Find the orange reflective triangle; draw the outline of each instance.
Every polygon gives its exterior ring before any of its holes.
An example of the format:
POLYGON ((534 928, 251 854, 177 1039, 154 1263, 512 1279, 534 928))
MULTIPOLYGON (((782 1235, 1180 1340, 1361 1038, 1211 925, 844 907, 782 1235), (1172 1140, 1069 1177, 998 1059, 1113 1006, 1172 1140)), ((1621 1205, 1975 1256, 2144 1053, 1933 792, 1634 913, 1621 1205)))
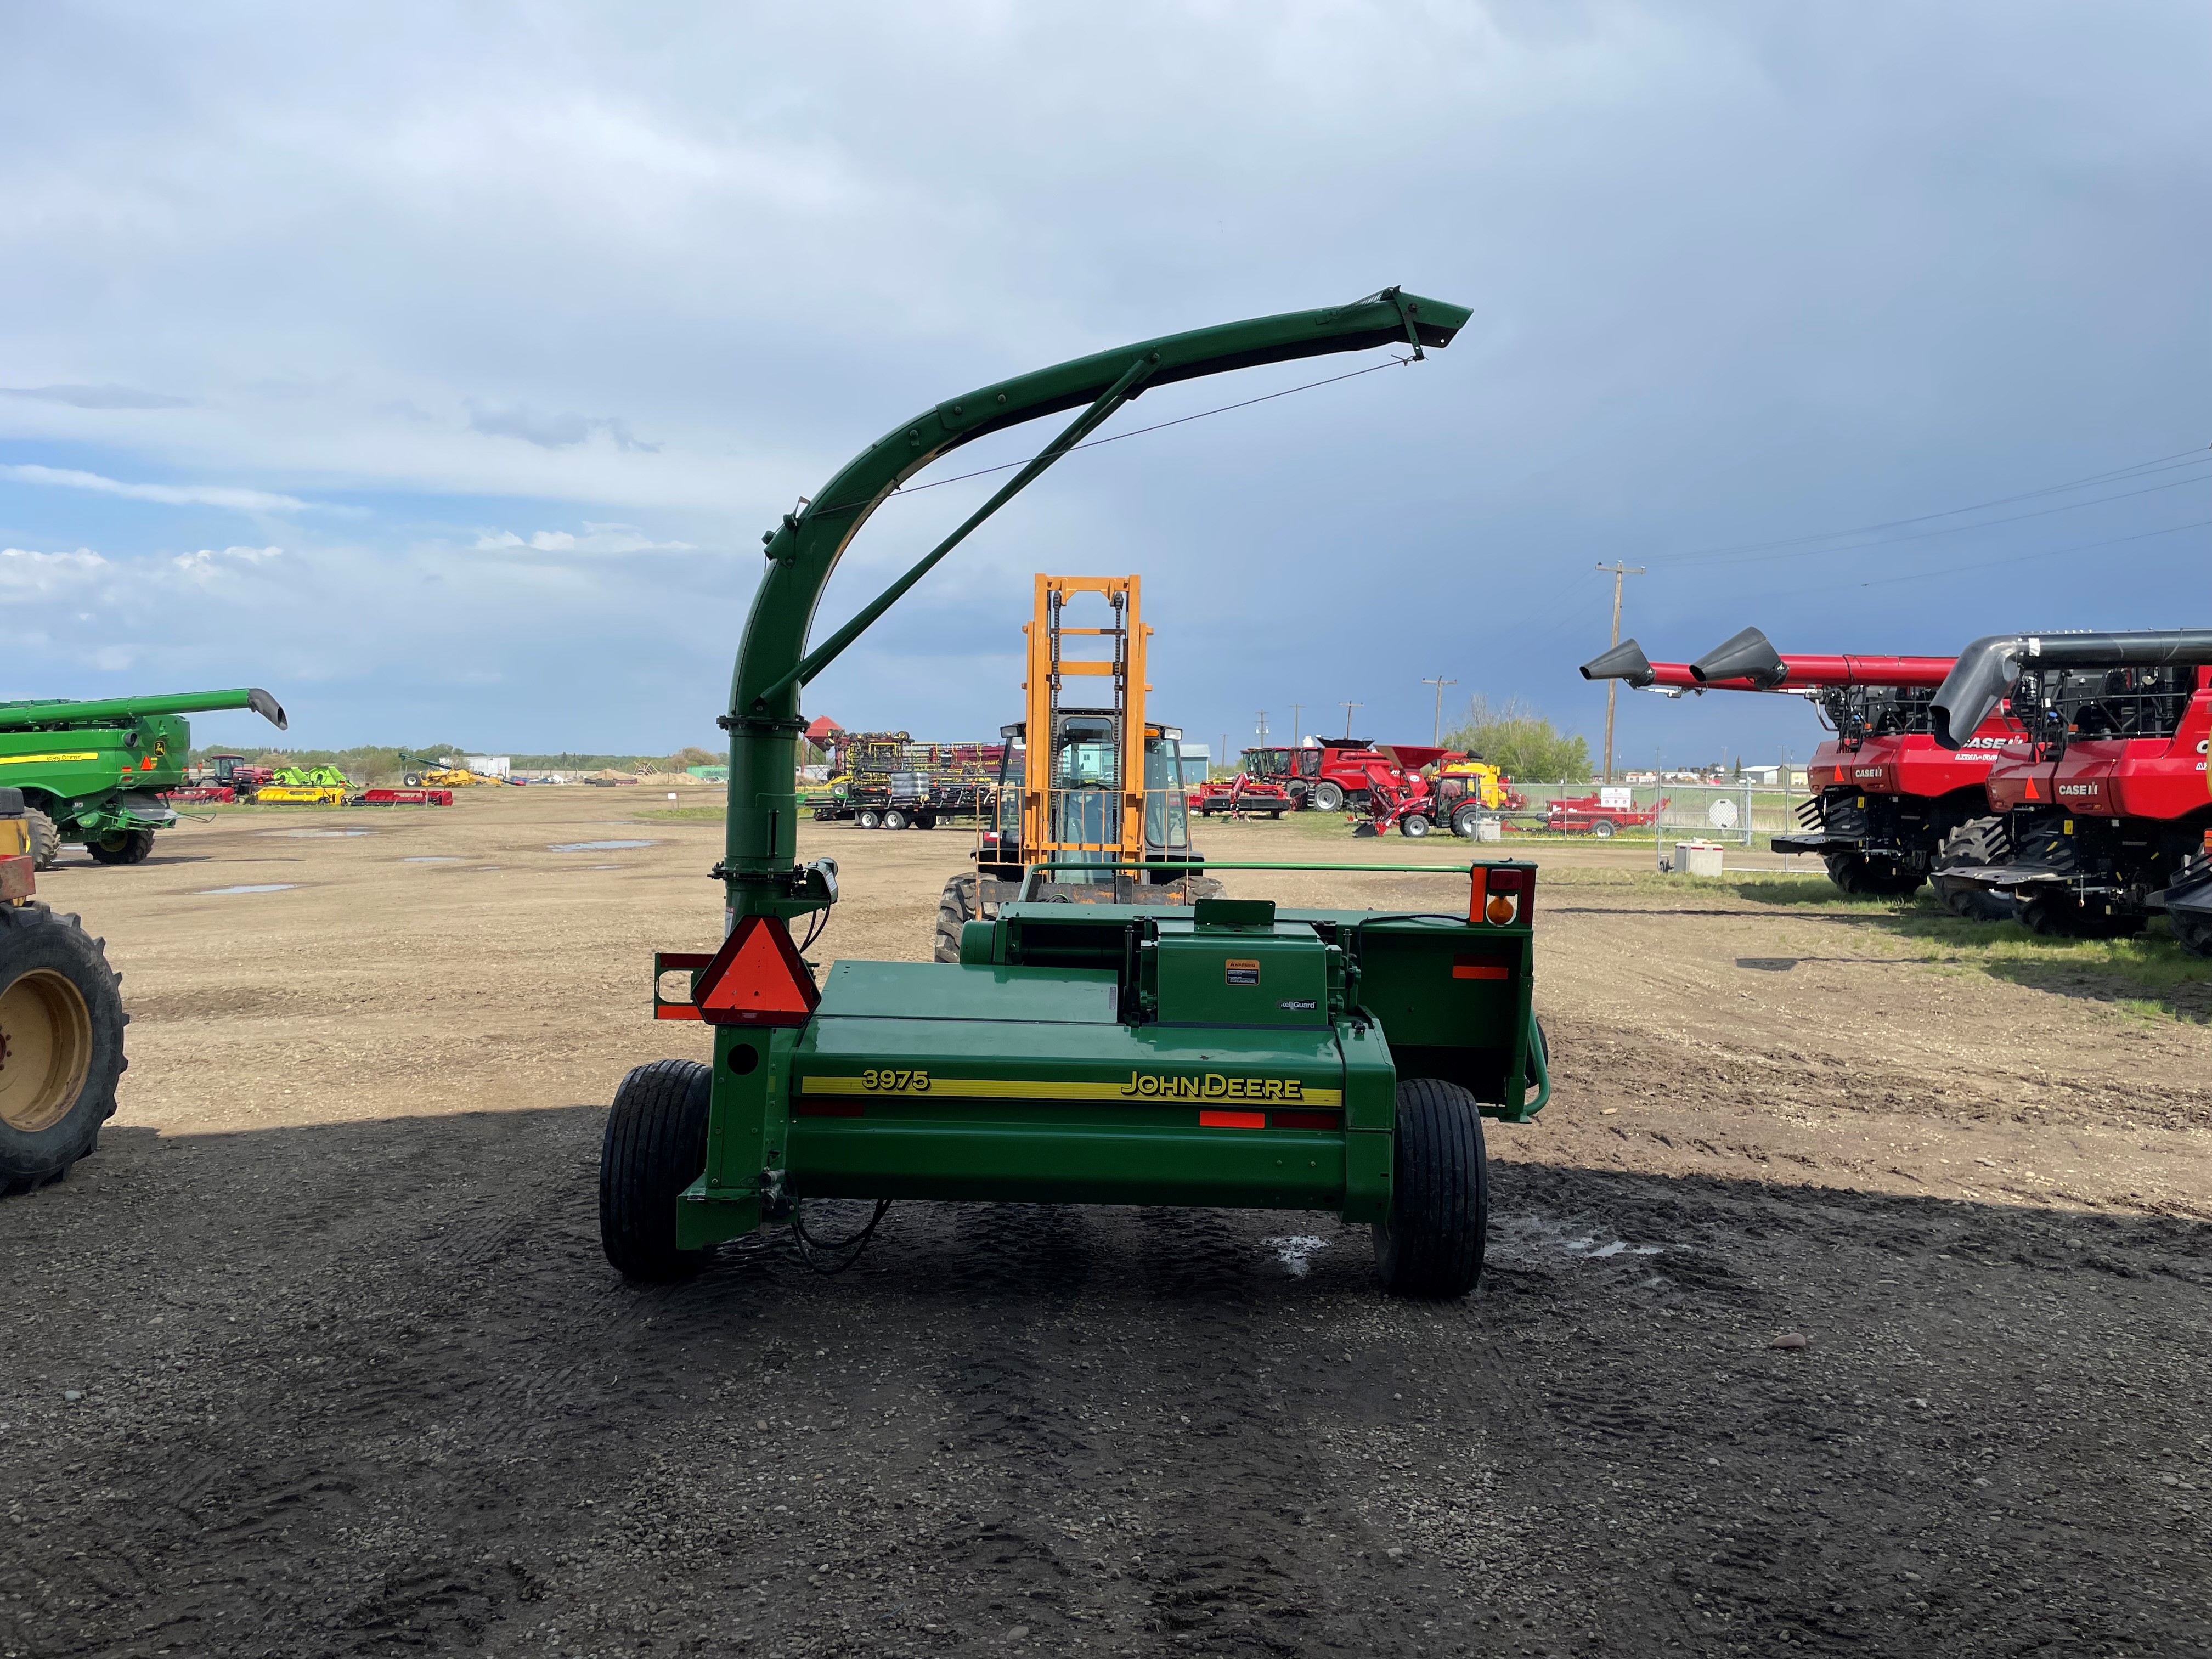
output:
POLYGON ((2035 780, 2031 776, 2026 780, 2025 799, 2030 800, 2039 800, 2041 798, 2037 787, 2035 780))
POLYGON ((804 1025, 819 1002, 819 992, 780 918, 750 916, 742 919, 701 975, 693 999, 706 1023, 788 1026, 804 1025))

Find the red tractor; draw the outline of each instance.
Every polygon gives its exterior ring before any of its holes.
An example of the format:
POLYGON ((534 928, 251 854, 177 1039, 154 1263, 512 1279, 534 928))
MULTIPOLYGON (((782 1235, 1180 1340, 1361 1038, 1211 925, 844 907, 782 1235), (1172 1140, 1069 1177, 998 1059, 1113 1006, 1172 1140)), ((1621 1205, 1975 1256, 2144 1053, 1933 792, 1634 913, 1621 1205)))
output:
POLYGON ((1940 745, 1931 730, 1930 702, 1953 659, 1847 655, 1780 655, 1759 629, 1748 629, 1692 663, 1653 665, 1632 640, 1584 665, 1585 678, 1616 678, 1674 694, 1713 690, 1796 693, 1815 699, 1833 735, 1817 748, 1807 771, 1814 795, 1799 808, 1800 831, 1771 838, 1775 851, 1820 855, 1839 890, 1856 895, 1906 896, 1930 879, 1945 906, 1960 915, 1996 921, 2012 915, 2008 901, 1946 881, 1940 872, 1949 862, 1972 858, 1992 819, 1984 785, 1993 763, 2021 730, 2000 710, 1956 753, 1940 745))
POLYGON ((1991 766, 1986 791, 1998 815, 1970 851, 1942 872, 1948 883, 2015 900, 2021 919, 2039 933, 2106 939, 2141 933, 2150 915, 2165 913, 2178 940, 2191 955, 2212 956, 2212 799, 2207 797, 2206 756, 2212 744, 2212 629, 2142 632, 1985 637, 1967 647, 1931 699, 1933 737, 1945 749, 1964 752, 2008 702, 2023 734, 1991 766))

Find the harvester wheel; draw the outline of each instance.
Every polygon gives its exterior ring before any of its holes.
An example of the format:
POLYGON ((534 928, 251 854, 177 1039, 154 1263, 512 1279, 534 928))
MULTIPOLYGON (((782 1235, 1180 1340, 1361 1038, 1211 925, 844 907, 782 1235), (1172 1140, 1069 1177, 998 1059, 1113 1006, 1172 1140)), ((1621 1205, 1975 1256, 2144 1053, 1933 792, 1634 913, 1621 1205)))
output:
POLYGON ((1373 1227, 1378 1272, 1386 1289, 1396 1295, 1435 1299, 1464 1297, 1476 1285, 1483 1266, 1487 1214, 1486 1164, 1480 1108, 1473 1094, 1459 1085, 1431 1079, 1412 1079, 1398 1084, 1393 1190, 1389 1219, 1373 1227))
POLYGON ((87 850, 94 861, 105 865, 131 865, 143 862, 149 854, 154 844, 155 832, 145 828, 118 831, 87 844, 87 850))
POLYGON ((52 868, 58 860, 61 842, 58 829, 50 816, 33 807, 25 812, 34 872, 43 872, 52 868))
POLYGON ((1948 869, 1984 866, 2004 861, 2010 853, 2008 829, 2002 818, 1992 815, 1970 821, 1948 834, 1936 854, 1930 883, 1936 898, 1949 913, 1968 921, 2001 921, 2018 919, 2021 909, 2013 897, 1950 878, 1945 873, 1948 869))
POLYGON ((2021 902, 2018 915, 2030 931, 2042 936, 2092 939, 2105 939, 2130 937, 2142 931, 2147 919, 2138 915, 2118 915, 2105 909, 2093 909, 2069 893, 2053 893, 2030 898, 2021 902))
POLYGON ((863 809, 856 813, 855 822, 858 828, 867 830, 874 830, 882 826, 883 819, 874 809, 863 809))
POLYGON ((1856 851, 1828 854, 1825 860, 1832 884, 1845 895, 1875 896, 1909 896, 1917 891, 1925 878, 1919 872, 1902 864, 1873 860, 1856 851))
POLYGON ((2186 953, 2197 957, 2212 957, 2212 919, 2190 913, 2168 911, 2168 921, 2176 940, 2186 953))
POLYGON ((119 979, 105 959, 102 941, 87 936, 75 916, 56 916, 42 903, 0 907, 0 1195, 58 1179, 70 1165, 95 1149, 100 1126, 115 1111, 117 1080, 124 1066, 124 1027, 127 1023, 118 989, 119 979))
POLYGON ((1345 795, 1341 787, 1333 781, 1324 780, 1315 784, 1310 791, 1310 800, 1316 808, 1325 812, 1333 812, 1341 810, 1345 803, 1345 795))
POLYGON ((882 826, 885 830, 902 830, 908 827, 908 820, 904 811, 895 807, 885 811, 881 819, 882 826))
POLYGON ((980 877, 971 873, 955 876, 946 882, 940 900, 934 935, 933 958, 938 963, 958 963, 962 929, 968 921, 981 919, 980 877))
POLYGON ((1406 814, 1400 823, 1401 833, 1408 838, 1424 838, 1431 833, 1432 823, 1429 817, 1421 812, 1415 811, 1406 814))
POLYGON ((599 1210, 602 1245, 609 1261, 629 1279, 659 1281, 679 1280, 698 1272, 708 1259, 706 1250, 681 1250, 676 1245, 678 1196, 705 1170, 711 1078, 710 1067, 690 1060, 665 1059, 631 1069, 617 1089, 605 1130, 600 1174, 599 1210))
POLYGON ((1591 823, 1591 834, 1595 838, 1601 840, 1613 838, 1616 833, 1616 826, 1611 819, 1597 818, 1591 823))

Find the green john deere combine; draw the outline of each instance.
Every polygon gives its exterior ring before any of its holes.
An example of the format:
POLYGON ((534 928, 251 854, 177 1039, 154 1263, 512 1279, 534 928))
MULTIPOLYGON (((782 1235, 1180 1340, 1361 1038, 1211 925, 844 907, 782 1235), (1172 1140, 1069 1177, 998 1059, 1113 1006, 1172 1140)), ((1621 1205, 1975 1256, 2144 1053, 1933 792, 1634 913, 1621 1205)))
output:
MULTIPOLYGON (((1278 909, 1267 900, 1208 898, 1190 906, 1014 901, 962 928, 957 963, 839 962, 821 987, 800 957, 837 897, 834 862, 795 863, 800 689, 975 526, 1127 401, 1148 387, 1262 363, 1377 347, 1444 347, 1470 314, 1463 308, 1389 289, 1346 307, 1236 322, 1089 356, 951 398, 882 437, 764 538, 768 564, 743 637, 724 726, 732 736, 721 948, 656 957, 655 1015, 714 1027, 713 1065, 667 1059, 633 1069, 619 1088, 605 1130, 599 1188, 603 1245, 612 1265, 635 1279, 678 1279, 702 1267, 710 1246, 787 1218, 809 1251, 857 1250, 867 1231, 827 1247, 805 1230, 808 1200, 898 1199, 1309 1208, 1373 1224, 1384 1285, 1406 1295, 1463 1295, 1480 1273, 1486 1213, 1482 1115, 1524 1122, 1547 1097, 1546 1055, 1531 1008, 1533 866, 1222 866, 1205 868, 1417 868, 1439 881, 1439 904, 1408 913, 1278 909), (817 600, 844 549, 878 503, 936 458, 985 434, 1072 408, 1083 413, 976 513, 821 646, 805 649, 817 600), (663 988, 688 974, 688 1000, 663 988)), ((1116 865, 1091 856, 1032 870, 1032 885, 1113 881, 1116 865)))
POLYGON ((36 868, 49 869, 64 842, 82 842, 94 860, 106 864, 137 864, 150 853, 155 832, 174 824, 177 817, 160 795, 181 785, 191 740, 186 713, 247 708, 262 714, 282 730, 288 725, 283 709, 268 692, 257 689, 81 701, 55 699, 0 703, 0 785, 20 789, 27 808, 36 868))

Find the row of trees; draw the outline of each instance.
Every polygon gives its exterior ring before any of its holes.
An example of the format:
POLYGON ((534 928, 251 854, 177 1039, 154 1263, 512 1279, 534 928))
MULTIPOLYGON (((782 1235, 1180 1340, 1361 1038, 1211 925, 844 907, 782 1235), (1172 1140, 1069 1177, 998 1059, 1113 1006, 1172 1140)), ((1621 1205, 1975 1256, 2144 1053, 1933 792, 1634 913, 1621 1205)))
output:
POLYGON ((1445 734, 1443 742, 1448 747, 1480 756, 1520 782, 1585 782, 1593 771, 1588 741, 1581 736, 1563 734, 1546 718, 1516 696, 1493 708, 1482 693, 1473 696, 1464 721, 1445 734))

